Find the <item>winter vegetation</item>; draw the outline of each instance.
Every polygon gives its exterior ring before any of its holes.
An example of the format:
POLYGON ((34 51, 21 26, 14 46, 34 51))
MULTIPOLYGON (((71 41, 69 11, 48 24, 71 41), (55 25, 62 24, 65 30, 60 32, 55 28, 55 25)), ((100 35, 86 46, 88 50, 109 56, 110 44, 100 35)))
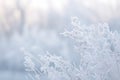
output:
POLYGON ((45 53, 41 55, 41 54, 37 56, 32 55, 29 51, 24 50, 25 57, 25 61, 24 64, 28 73, 28 77, 27 75, 28 80, 70 80, 119 80, 120 78, 120 38, 120 34, 116 31, 111 31, 108 24, 104 23, 105 24, 84 25, 81 25, 80 22, 79 18, 75 17, 72 17, 72 30, 65 30, 65 32, 61 34, 64 35, 62 36, 69 37, 74 43, 74 45, 76 53, 72 53, 74 54, 78 54, 79 55, 77 61, 78 59, 79 64, 75 64, 74 61, 72 62, 66 59, 61 56, 51 54, 48 52, 45 53))
POLYGON ((120 0, 0 0, 0 80, 26 80, 25 77, 28 72, 27 80, 67 80, 120 80, 120 74, 119 53, 120 33, 119 35, 120 29, 120 0), (80 18, 74 17, 72 19, 72 26, 71 24, 70 16, 77 16, 80 18), (109 25, 102 23, 104 22, 109 24, 109 25), (67 27, 63 26, 67 24, 67 27), (24 60, 25 62, 25 67, 24 64, 24 60), (26 67, 27 73, 25 70, 26 67), (65 32, 64 30, 65 27, 65 32), (25 61, 24 59, 25 56, 25 61))

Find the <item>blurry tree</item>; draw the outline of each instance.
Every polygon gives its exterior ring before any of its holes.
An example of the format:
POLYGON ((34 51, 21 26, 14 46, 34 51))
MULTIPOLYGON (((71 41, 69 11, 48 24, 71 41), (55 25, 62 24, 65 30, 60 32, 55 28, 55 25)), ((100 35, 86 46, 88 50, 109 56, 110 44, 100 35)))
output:
POLYGON ((2 32, 8 36, 9 36, 15 32, 15 31, 21 34, 25 25, 26 21, 26 9, 27 11, 26 6, 28 6, 29 2, 28 3, 24 1, 28 1, 29 0, 22 1, 24 0, 14 0, 10 1, 6 0, 5 1, 1 1, 2 4, 1 7, 2 5, 1 9, 0 14, 1 12, 0 17, 1 15, 0 20, 0 25, 1 23, 0 27, 1 31, 2 32), (26 3, 23 3, 24 2, 26 3))

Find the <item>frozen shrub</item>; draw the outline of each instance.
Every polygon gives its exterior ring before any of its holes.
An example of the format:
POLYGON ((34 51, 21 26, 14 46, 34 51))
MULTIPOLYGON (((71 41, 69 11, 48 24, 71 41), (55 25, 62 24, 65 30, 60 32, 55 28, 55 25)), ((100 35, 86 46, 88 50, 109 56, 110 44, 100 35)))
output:
POLYGON ((44 55, 39 55, 38 59, 30 54, 27 54, 25 58, 25 66, 27 71, 29 71, 32 76, 33 80, 119 80, 120 78, 120 44, 120 36, 118 32, 112 32, 107 24, 99 24, 87 26, 85 25, 81 25, 78 18, 77 17, 73 17, 72 19, 72 23, 73 27, 72 31, 67 31, 67 30, 63 33, 62 34, 67 37, 72 38, 75 43, 75 48, 79 54, 79 65, 73 65, 68 61, 58 56, 52 55, 48 53, 44 55))
POLYGON ((80 56, 79 55, 80 65, 79 63, 80 69, 81 69, 87 74, 83 76, 88 78, 86 79, 84 79, 81 77, 82 80, 105 80, 107 79, 109 80, 111 74, 113 78, 115 74, 117 78, 113 80, 117 80, 120 79, 120 74, 119 70, 120 68, 119 64, 120 56, 120 35, 116 32, 112 32, 107 24, 99 24, 87 26, 85 25, 81 25, 78 18, 77 17, 73 17, 72 20, 73 30, 71 31, 66 31, 62 34, 69 37, 73 39, 75 43, 75 48, 77 49, 80 56), (113 71, 115 72, 112 72, 113 71))
POLYGON ((69 62, 65 60, 61 57, 55 56, 56 55, 52 55, 48 53, 47 53, 44 55, 38 55, 40 56, 36 59, 37 58, 32 55, 28 53, 29 54, 24 54, 26 55, 24 65, 25 63, 26 71, 28 71, 29 72, 32 79, 35 80, 78 80, 79 78, 79 71, 78 69, 74 67, 75 66, 69 63, 69 62))

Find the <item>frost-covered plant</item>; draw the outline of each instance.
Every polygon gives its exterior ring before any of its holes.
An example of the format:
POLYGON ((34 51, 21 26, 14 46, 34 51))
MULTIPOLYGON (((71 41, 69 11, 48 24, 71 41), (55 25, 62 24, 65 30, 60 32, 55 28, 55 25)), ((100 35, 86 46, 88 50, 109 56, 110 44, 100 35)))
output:
MULTIPOLYGON (((114 78, 114 80, 117 80, 120 79, 120 71, 119 73, 120 65, 120 35, 116 32, 112 32, 107 24, 100 24, 87 26, 85 25, 81 25, 78 18, 77 17, 73 17, 72 20, 73 30, 71 31, 66 31, 63 33, 64 35, 69 37, 73 39, 75 43, 75 47, 78 51, 79 55, 79 59, 80 63, 79 65, 81 70, 86 73, 85 74, 84 77, 86 77, 86 79, 81 77, 81 80, 110 80, 111 76, 109 75, 112 75, 112 77, 115 77, 116 75, 116 79, 114 78), (115 76, 113 76, 114 74, 115 76)), ((82 75, 82 72, 81 73, 82 75)))
POLYGON ((72 31, 67 31, 67 30, 62 34, 65 36, 72 38, 75 43, 75 47, 77 51, 79 54, 79 64, 77 65, 73 65, 68 61, 61 57, 56 56, 51 54, 39 55, 38 59, 30 54, 27 54, 25 58, 25 66, 27 69, 25 70, 29 71, 32 76, 33 80, 119 80, 120 78, 120 44, 120 36, 118 32, 112 32, 107 24, 99 24, 87 26, 85 25, 81 25, 78 18, 77 17, 73 17, 72 19, 72 23, 73 27, 72 31))
POLYGON ((79 73, 80 73, 78 69, 74 67, 75 66, 71 64, 67 61, 61 57, 60 57, 53 55, 52 55, 47 52, 45 55, 39 55, 38 58, 35 57, 29 53, 25 53, 26 57, 25 55, 25 60, 24 65, 25 63, 26 71, 28 71, 30 73, 29 76, 32 80, 79 80, 80 76, 79 78, 79 73))

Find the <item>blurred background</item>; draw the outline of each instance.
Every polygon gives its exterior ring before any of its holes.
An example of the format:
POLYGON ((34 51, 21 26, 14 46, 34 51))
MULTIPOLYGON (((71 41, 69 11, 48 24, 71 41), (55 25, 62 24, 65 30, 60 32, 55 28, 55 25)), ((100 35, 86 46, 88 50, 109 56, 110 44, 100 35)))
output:
POLYGON ((75 54, 73 43, 73 42, 59 34, 65 31, 63 30, 66 29, 71 29, 71 17, 77 16, 80 19, 81 23, 87 25, 99 23, 108 23, 112 31, 116 30, 120 33, 120 0, 0 0, 0 80, 26 80, 25 75, 26 77, 26 74, 24 66, 24 53, 20 50, 24 48, 29 52, 35 54, 43 54, 45 53, 41 51, 47 51, 51 53, 52 54, 60 55, 72 61, 76 61, 75 54))

